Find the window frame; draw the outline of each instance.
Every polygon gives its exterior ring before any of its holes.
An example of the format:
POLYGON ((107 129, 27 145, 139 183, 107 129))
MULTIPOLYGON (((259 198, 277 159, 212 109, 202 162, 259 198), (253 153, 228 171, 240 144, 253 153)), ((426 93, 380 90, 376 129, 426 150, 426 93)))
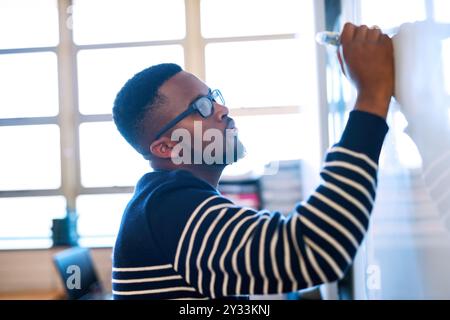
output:
MULTIPOLYGON (((73 30, 66 25, 71 17, 72 0, 57 0, 58 14, 59 41, 57 46, 26 48, 0 49, 0 54, 34 53, 41 52, 54 52, 57 57, 59 110, 57 116, 21 118, 0 119, 0 126, 17 126, 45 124, 57 124, 60 130, 60 145, 61 183, 59 188, 53 189, 21 190, 10 190, 0 191, 0 198, 7 197, 40 197, 60 195, 65 197, 68 211, 76 211, 77 207, 76 201, 78 196, 83 195, 130 193, 134 192, 134 186, 120 186, 84 187, 81 182, 80 147, 79 131, 81 123, 96 122, 112 122, 112 114, 82 114, 79 109, 78 93, 77 54, 82 50, 109 49, 135 47, 146 47, 166 45, 180 45, 184 51, 184 69, 196 75, 201 79, 205 79, 205 49, 208 44, 233 42, 275 40, 296 39, 296 33, 270 35, 244 36, 212 38, 203 38, 201 31, 201 0, 184 0, 186 31, 184 38, 176 40, 165 40, 123 43, 92 44, 80 45, 75 43, 73 37, 73 30)), ((303 113, 305 108, 301 106, 268 106, 230 109, 230 114, 235 117, 266 115, 293 114, 303 113)), ((315 29, 322 29, 323 21, 324 0, 314 1, 314 9, 316 16, 315 29)), ((327 140, 328 134, 326 124, 319 129, 321 133, 320 148, 321 154, 317 157, 321 158, 328 144, 327 140)), ((326 92, 319 94, 319 118, 326 119, 326 92)), ((318 75, 318 89, 325 88, 325 71, 318 75)), ((322 51, 318 58, 318 70, 324 70, 324 56, 322 51)), ((0 237, 0 241, 9 239, 0 237)))

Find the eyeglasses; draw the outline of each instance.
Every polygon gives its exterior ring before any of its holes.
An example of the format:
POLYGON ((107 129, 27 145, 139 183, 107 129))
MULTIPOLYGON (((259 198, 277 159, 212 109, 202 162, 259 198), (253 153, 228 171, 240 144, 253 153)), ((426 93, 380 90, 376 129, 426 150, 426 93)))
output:
POLYGON ((213 90, 209 90, 208 95, 204 96, 198 98, 188 106, 187 110, 182 113, 168 123, 162 128, 158 131, 155 137, 155 140, 159 139, 162 135, 181 121, 185 118, 194 113, 197 112, 204 118, 208 118, 210 116, 214 113, 214 102, 217 102, 223 105, 225 105, 224 99, 221 93, 218 89, 213 90))

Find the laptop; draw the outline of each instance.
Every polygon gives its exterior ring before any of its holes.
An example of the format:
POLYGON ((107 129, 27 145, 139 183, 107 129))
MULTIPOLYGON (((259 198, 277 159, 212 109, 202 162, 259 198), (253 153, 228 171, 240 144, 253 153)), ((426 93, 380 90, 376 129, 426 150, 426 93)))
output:
POLYGON ((89 249, 86 248, 74 247, 58 253, 53 256, 53 261, 59 274, 66 292, 67 298, 70 300, 111 300, 113 295, 105 293, 99 280, 96 273, 89 249))

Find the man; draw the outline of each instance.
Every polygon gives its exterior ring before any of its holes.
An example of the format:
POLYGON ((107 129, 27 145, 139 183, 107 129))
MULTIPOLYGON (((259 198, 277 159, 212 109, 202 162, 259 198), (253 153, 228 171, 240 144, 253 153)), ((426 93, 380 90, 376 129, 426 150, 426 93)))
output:
POLYGON ((143 176, 137 184, 134 195, 125 211, 114 250, 113 273, 113 293, 115 299, 202 299, 245 296, 251 294, 270 294, 290 292, 340 279, 350 265, 366 232, 375 195, 377 164, 381 147, 388 129, 385 120, 394 85, 393 49, 391 39, 378 30, 346 24, 341 35, 342 62, 346 75, 352 80, 358 91, 358 97, 340 142, 329 150, 321 176, 324 181, 305 203, 298 205, 288 218, 280 214, 240 207, 220 195, 216 188, 222 171, 228 163, 243 156, 227 108, 222 104, 220 93, 209 89, 202 81, 172 64, 157 65, 140 72, 127 82, 118 94, 113 111, 114 119, 120 132, 135 149, 150 160, 154 171, 143 176), (216 149, 199 162, 197 156, 206 154, 204 141, 199 144, 196 136, 212 136, 207 130, 223 132, 223 139, 215 135, 216 149), (194 136, 194 147, 178 138, 186 132, 194 136), (237 142, 237 147, 229 148, 229 141, 237 142), (210 164, 211 157, 217 161, 210 164), (227 135, 228 130, 235 134, 227 135))

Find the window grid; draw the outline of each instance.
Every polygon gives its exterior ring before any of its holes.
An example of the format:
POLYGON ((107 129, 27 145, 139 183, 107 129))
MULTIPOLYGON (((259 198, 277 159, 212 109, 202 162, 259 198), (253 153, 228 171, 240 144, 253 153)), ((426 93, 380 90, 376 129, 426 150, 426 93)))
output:
MULTIPOLYGON (((184 39, 176 40, 165 40, 125 43, 117 43, 78 45, 74 43, 72 30, 66 26, 68 19, 70 19, 72 0, 58 0, 59 42, 56 47, 47 47, 0 49, 0 54, 34 53, 39 52, 53 52, 57 54, 58 77, 59 112, 56 116, 0 119, 0 126, 36 125, 43 124, 57 124, 60 129, 60 137, 61 185, 58 189, 14 190, 0 191, 0 198, 8 197, 49 196, 61 195, 66 198, 68 210, 76 210, 76 199, 79 195, 129 193, 133 192, 134 186, 86 187, 81 185, 79 128, 81 123, 92 122, 107 122, 112 121, 112 114, 81 114, 79 110, 78 94, 77 53, 81 50, 87 50, 113 48, 146 47, 166 45, 182 45, 184 52, 184 60, 185 70, 193 73, 205 80, 205 48, 207 44, 228 42, 296 39, 296 34, 285 34, 231 37, 219 38, 204 38, 201 33, 200 0, 185 0, 186 28, 186 34, 184 39)), ((301 106, 272 106, 271 107, 241 108, 229 110, 232 116, 247 116, 281 114, 295 114, 301 112, 301 106)))

